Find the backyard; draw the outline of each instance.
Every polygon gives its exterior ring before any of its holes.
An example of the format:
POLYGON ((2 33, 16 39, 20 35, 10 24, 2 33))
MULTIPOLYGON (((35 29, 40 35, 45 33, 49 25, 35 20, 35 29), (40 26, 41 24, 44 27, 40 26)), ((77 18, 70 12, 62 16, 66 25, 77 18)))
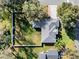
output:
POLYGON ((57 49, 57 51, 60 51, 64 45, 65 47, 65 52, 63 54, 62 59, 79 59, 79 54, 77 50, 76 51, 75 41, 74 43, 75 38, 74 34, 75 35, 74 31, 76 23, 76 20, 75 20, 78 14, 77 14, 79 11, 79 7, 77 6, 75 6, 69 3, 62 3, 62 5, 58 6, 57 13, 61 20, 60 19, 61 23, 61 31, 59 28, 59 31, 61 35, 60 39, 58 36, 56 43, 55 41, 55 44, 48 45, 44 44, 43 45, 42 47, 41 38, 41 31, 40 31, 36 29, 32 26, 32 21, 37 21, 42 20, 48 17, 47 13, 48 9, 47 11, 48 6, 47 5, 45 6, 40 5, 40 3, 36 1, 37 0, 27 2, 24 0, 24 2, 23 2, 19 0, 19 2, 17 2, 13 5, 11 0, 10 5, 5 6, 1 7, 0 8, 1 8, 5 7, 3 8, 5 9, 1 10, 0 11, 1 12, 3 13, 0 13, 1 18, 0 21, 0 59, 38 59, 38 56, 40 52, 48 52, 49 49, 57 49), (18 46, 16 47, 12 46, 12 36, 11 38, 12 32, 12 16, 11 12, 13 11, 13 6, 15 6, 15 9, 14 10, 18 12, 18 11, 25 12, 24 14, 20 15, 16 15, 15 20, 15 37, 14 42, 13 42, 15 46, 18 46), (39 46, 37 47, 23 47, 25 46, 39 46), (5 42, 3 43, 5 44, 1 44, 1 41, 5 42), (17 47, 19 46, 24 46, 22 47, 17 47))
POLYGON ((29 45, 32 45, 41 46, 41 31, 37 31, 36 29, 32 27, 32 25, 25 24, 25 25, 24 24, 24 23, 20 26, 25 26, 23 27, 22 27, 20 30, 18 26, 16 26, 15 37, 15 45, 20 45, 18 46, 27 45, 25 46, 29 45))

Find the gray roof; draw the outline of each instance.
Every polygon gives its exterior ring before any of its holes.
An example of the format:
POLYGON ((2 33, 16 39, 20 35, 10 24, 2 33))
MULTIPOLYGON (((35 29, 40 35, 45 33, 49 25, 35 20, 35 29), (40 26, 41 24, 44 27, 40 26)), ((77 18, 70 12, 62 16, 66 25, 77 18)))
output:
POLYGON ((49 50, 47 54, 48 59, 58 59, 58 51, 56 50, 49 50))
POLYGON ((41 40, 42 38, 41 42, 44 43, 55 43, 56 41, 56 34, 58 34, 58 31, 59 23, 58 19, 54 19, 52 20, 51 20, 45 25, 41 28, 41 40))
POLYGON ((46 57, 49 59, 58 59, 58 51, 56 50, 50 50, 47 52, 43 52, 39 54, 38 59, 46 59, 46 57))
POLYGON ((44 26, 48 24, 50 28, 51 27, 54 26, 59 27, 59 20, 57 19, 48 18, 50 19, 39 20, 41 21, 36 21, 32 22, 32 26, 35 28, 39 28, 46 27, 44 26))
POLYGON ((35 20, 32 24, 34 28, 40 28, 44 26, 46 23, 47 25, 47 21, 49 20, 45 19, 44 20, 36 21, 35 20))
POLYGON ((54 19, 51 18, 47 19, 34 22, 33 23, 33 27, 36 28, 41 28, 41 42, 44 43, 55 43, 56 41, 56 36, 58 33, 59 21, 59 19, 54 19))
POLYGON ((54 55, 58 56, 58 51, 54 49, 55 50, 49 50, 47 54, 49 57, 49 55, 56 56, 54 55))

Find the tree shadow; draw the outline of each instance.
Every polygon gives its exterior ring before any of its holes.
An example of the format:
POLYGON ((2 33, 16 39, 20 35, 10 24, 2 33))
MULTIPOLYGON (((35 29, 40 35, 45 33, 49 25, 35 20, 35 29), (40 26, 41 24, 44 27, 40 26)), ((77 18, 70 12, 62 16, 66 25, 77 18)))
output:
POLYGON ((20 19, 17 18, 16 23, 16 25, 18 25, 22 32, 28 32, 28 29, 30 29, 31 25, 25 17, 23 17, 20 19))
POLYGON ((33 59, 33 58, 37 59, 38 56, 35 52, 34 53, 32 48, 22 48, 18 51, 23 52, 21 51, 25 52, 25 54, 27 57, 27 59, 33 59))
POLYGON ((25 59, 23 57, 18 54, 20 53, 14 54, 12 51, 12 55, 15 56, 16 59, 25 59))
POLYGON ((65 28, 65 30, 70 39, 74 40, 76 37, 75 33, 76 35, 76 29, 71 27, 70 29, 65 28))
POLYGON ((18 40, 22 41, 23 41, 23 44, 27 43, 25 44, 30 45, 28 44, 33 45, 35 45, 34 41, 33 43, 32 41, 29 37, 29 39, 26 39, 24 35, 28 35, 33 34, 31 33, 35 30, 32 29, 32 26, 24 16, 23 16, 20 18, 16 17, 16 21, 15 24, 16 22, 16 26, 17 24, 20 29, 18 32, 17 30, 14 32, 18 33, 14 36, 17 37, 18 35, 18 37, 16 41, 20 44, 22 45, 18 40), (18 39, 18 38, 19 38, 20 39, 18 39))
POLYGON ((34 52, 32 48, 26 47, 22 47, 24 48, 19 48, 18 52, 14 51, 16 52, 12 52, 12 55, 15 56, 16 59, 37 59, 38 57, 37 53, 34 52))

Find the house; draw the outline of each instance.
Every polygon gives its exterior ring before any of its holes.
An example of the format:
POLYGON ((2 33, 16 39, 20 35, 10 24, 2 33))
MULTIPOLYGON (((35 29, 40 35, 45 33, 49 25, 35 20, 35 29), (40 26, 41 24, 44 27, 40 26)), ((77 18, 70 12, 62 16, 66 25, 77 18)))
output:
POLYGON ((56 36, 58 33, 59 21, 60 20, 56 19, 49 18, 47 19, 41 20, 33 23, 33 28, 40 28, 41 30, 41 43, 55 43, 56 41, 56 36))
POLYGON ((39 53, 38 58, 39 59, 58 59, 59 57, 58 52, 55 48, 55 51, 54 49, 52 50, 48 50, 48 52, 43 52, 39 53))
POLYGON ((44 43, 55 43, 56 41, 56 36, 58 33, 59 22, 60 21, 56 19, 52 20, 54 19, 48 19, 49 21, 42 27, 41 28, 41 42, 44 43))
POLYGON ((56 1, 58 0, 52 0, 52 2, 56 2, 55 3, 51 3, 51 1, 51 0, 50 1, 48 0, 44 1, 46 0, 39 0, 41 4, 45 3, 48 4, 48 14, 50 17, 49 18, 38 21, 31 23, 33 24, 33 28, 40 28, 41 30, 41 43, 55 43, 56 41, 56 35, 58 34, 59 20, 57 16, 57 10, 56 12, 57 8, 58 3, 62 2, 61 1, 62 0, 59 0, 60 2, 56 1))
POLYGON ((57 16, 57 6, 63 3, 64 2, 71 3, 77 5, 79 4, 79 0, 37 0, 41 3, 39 4, 48 5, 48 14, 50 17, 50 19, 47 19, 39 21, 34 23, 33 27, 36 28, 41 28, 41 42, 44 43, 55 43, 56 41, 56 35, 58 34, 59 20, 57 16))

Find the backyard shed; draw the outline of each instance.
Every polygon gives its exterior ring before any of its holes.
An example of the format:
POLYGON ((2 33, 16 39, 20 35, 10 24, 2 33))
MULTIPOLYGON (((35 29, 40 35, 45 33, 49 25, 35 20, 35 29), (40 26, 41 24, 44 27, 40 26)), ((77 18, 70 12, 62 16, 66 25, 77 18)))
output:
POLYGON ((48 52, 42 52, 38 55, 38 59, 58 59, 58 51, 56 50, 48 50, 48 52))
POLYGON ((58 51, 56 50, 49 50, 47 54, 48 59, 58 59, 58 51))

